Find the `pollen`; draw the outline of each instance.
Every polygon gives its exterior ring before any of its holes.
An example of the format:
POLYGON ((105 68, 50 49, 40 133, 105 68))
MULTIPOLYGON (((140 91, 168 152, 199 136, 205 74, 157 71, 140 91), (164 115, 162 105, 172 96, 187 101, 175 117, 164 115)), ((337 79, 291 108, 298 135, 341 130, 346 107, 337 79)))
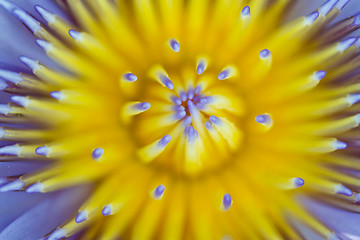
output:
POLYGON ((0 191, 50 192, 76 185, 93 183, 96 188, 74 216, 46 236, 51 240, 61 239, 85 230, 84 239, 169 239, 303 239, 289 218, 310 226, 324 238, 333 237, 334 233, 301 204, 297 196, 314 196, 343 208, 355 208, 360 180, 347 172, 360 167, 354 154, 359 143, 359 125, 360 77, 356 70, 360 68, 359 39, 347 35, 360 27, 359 18, 354 16, 334 24, 331 23, 348 1, 328 1, 312 12, 288 22, 283 21, 291 4, 291 0, 158 0, 109 1, 105 0, 66 0, 73 22, 69 22, 37 5, 35 9, 45 21, 46 25, 9 1, 1 0, 0 5, 21 21, 37 37, 38 51, 44 51, 58 67, 24 56, 18 58, 32 73, 20 73, 0 68, 0 78, 6 81, 5 91, 12 94, 10 104, 0 104, 1 138, 12 143, 0 149, 1 158, 13 161, 38 160, 52 163, 42 170, 15 177, 9 176, 0 186, 0 191))

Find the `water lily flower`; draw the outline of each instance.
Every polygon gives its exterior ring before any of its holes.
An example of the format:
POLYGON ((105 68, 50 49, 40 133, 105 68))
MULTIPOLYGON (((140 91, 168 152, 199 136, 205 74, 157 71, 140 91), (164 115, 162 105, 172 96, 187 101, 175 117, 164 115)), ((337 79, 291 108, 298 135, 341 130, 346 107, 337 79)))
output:
POLYGON ((149 240, 214 239, 311 239, 348 240, 360 239, 360 161, 359 157, 360 125, 360 39, 355 31, 360 28, 359 2, 347 0, 310 1, 274 0, 44 0, 38 1, 0 0, 0 83, 1 93, 0 115, 2 144, 0 150, 0 240, 121 239, 149 240))

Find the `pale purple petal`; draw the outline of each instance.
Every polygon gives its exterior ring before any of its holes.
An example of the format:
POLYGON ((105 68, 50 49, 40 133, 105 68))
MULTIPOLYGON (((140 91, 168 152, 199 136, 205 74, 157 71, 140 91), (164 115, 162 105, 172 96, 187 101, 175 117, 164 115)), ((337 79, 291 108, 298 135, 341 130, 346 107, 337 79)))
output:
MULTIPOLYGON (((31 240, 38 239, 50 232, 62 223, 73 216, 76 211, 87 197, 90 191, 90 186, 80 186, 58 192, 47 194, 49 196, 29 210, 25 212, 6 227, 0 234, 0 239, 23 240, 31 240)), ((3 214, 2 217, 6 217, 3 214)))

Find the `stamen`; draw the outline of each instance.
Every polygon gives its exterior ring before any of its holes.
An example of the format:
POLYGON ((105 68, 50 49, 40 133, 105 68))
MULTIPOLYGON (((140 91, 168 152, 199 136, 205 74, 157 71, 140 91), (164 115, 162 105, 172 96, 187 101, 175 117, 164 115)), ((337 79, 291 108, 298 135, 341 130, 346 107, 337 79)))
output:
POLYGON ((337 184, 336 186, 335 184, 335 193, 344 195, 349 197, 353 195, 353 192, 348 188, 341 184, 337 184))
POLYGON ((236 68, 232 66, 227 66, 229 67, 225 67, 218 76, 219 81, 220 80, 223 80, 228 79, 235 76, 237 74, 237 70, 236 68))
POLYGON ((179 42, 175 39, 170 39, 169 41, 169 45, 171 49, 175 52, 179 52, 180 50, 180 46, 179 42))
POLYGON ((249 17, 251 13, 250 8, 249 6, 245 6, 242 10, 241 12, 241 16, 242 18, 249 17))
POLYGON ((214 97, 210 96, 206 96, 208 97, 204 97, 200 99, 200 103, 203 104, 210 104, 214 102, 214 97))
POLYGON ((36 44, 42 48, 46 51, 49 51, 53 49, 53 48, 52 44, 44 40, 40 39, 36 39, 36 44))
POLYGON ((221 119, 215 116, 210 116, 209 119, 212 124, 217 125, 221 125, 222 123, 221 119))
POLYGON ((88 219, 88 211, 86 210, 82 211, 80 211, 76 217, 75 220, 76 223, 80 223, 88 219))
POLYGON ((41 155, 47 157, 48 157, 51 151, 51 148, 47 146, 43 146, 36 148, 35 153, 39 155, 41 155))
POLYGON ((13 96, 9 99, 11 99, 11 101, 23 107, 27 107, 30 103, 30 101, 27 97, 21 96, 13 96))
POLYGON ((318 71, 313 74, 313 79, 317 81, 319 81, 323 79, 326 75, 327 74, 326 71, 318 71))
POLYGON ((273 122, 271 115, 267 113, 263 114, 262 114, 255 117, 255 121, 265 126, 265 127, 270 128, 272 126, 273 122))
POLYGON ((39 32, 42 28, 40 24, 40 23, 23 10, 19 8, 17 8, 13 10, 14 15, 23 23, 34 33, 39 32))
POLYGON ((305 25, 310 25, 314 23, 319 16, 320 15, 318 11, 314 11, 316 12, 313 12, 305 17, 305 25))
POLYGON ((335 8, 340 9, 338 10, 342 10, 350 1, 351 0, 339 0, 334 7, 335 8))
POLYGON ((340 42, 339 42, 337 47, 338 51, 343 52, 349 48, 350 46, 354 44, 357 39, 355 37, 351 37, 349 38, 344 40, 340 42))
POLYGON ((12 145, 6 146, 0 148, 0 154, 7 155, 13 155, 18 156, 22 150, 22 147, 16 144, 12 145))
POLYGON ((78 41, 82 41, 83 39, 83 37, 81 33, 75 30, 71 29, 69 30, 69 34, 74 40, 78 41))
POLYGON ((23 81, 23 79, 20 74, 20 73, 10 71, 6 70, 0 69, 0 78, 6 81, 8 81, 12 83, 17 84, 23 81))
POLYGON ((105 206, 104 207, 102 211, 102 214, 105 216, 111 215, 112 213, 112 206, 113 205, 109 204, 105 206))
POLYGON ((125 115, 131 116, 139 114, 148 110, 151 106, 151 104, 147 102, 130 102, 124 106, 124 110, 123 110, 125 115))
POLYGON ((219 81, 220 80, 224 80, 228 78, 229 78, 230 72, 230 71, 226 69, 227 70, 223 70, 218 76, 219 81))
POLYGON ((165 187, 164 185, 160 185, 153 190, 151 196, 152 194, 152 196, 155 200, 159 200, 162 199, 164 193, 165 187))
POLYGON ((98 148, 94 149, 91 155, 92 159, 96 161, 99 161, 102 156, 103 156, 104 150, 101 148, 98 148))
POLYGON ((187 100, 187 96, 185 92, 183 91, 181 91, 179 95, 182 102, 185 102, 187 100))
POLYGON ((173 103, 177 105, 181 105, 182 102, 181 99, 177 98, 179 97, 173 96, 172 95, 171 99, 173 103))
POLYGON ((194 143, 196 138, 197 138, 198 134, 198 133, 194 128, 193 126, 190 126, 185 129, 185 134, 187 137, 188 142, 190 143, 194 143))
POLYGON ((199 75, 203 74, 207 67, 207 61, 204 59, 200 59, 197 64, 197 68, 196 68, 198 75, 199 75))
POLYGON ((189 88, 187 94, 187 98, 191 100, 194 98, 194 90, 191 88, 189 88))
POLYGON ((202 90, 202 87, 199 85, 195 87, 194 93, 198 95, 202 90))
POLYGON ((173 105, 173 110, 177 112, 185 111, 185 107, 180 105, 175 105, 174 107, 173 105))
POLYGON ((260 59, 262 59, 263 60, 271 57, 271 52, 267 49, 265 49, 261 51, 260 54, 260 59))
POLYGON ((38 182, 36 183, 35 183, 28 187, 26 190, 27 193, 38 193, 43 192, 44 188, 44 184, 43 184, 39 182, 38 182))
POLYGON ((122 76, 123 81, 130 82, 135 82, 137 80, 137 76, 131 73, 127 73, 122 76))
POLYGON ((18 191, 22 189, 24 187, 25 183, 19 179, 15 180, 4 185, 0 187, 0 192, 1 192, 18 191))
POLYGON ((327 236, 327 240, 342 240, 335 234, 337 233, 331 233, 327 236))
POLYGON ((230 208, 233 202, 230 195, 227 192, 223 197, 221 208, 224 211, 228 211, 230 208))
POLYGON ((359 102, 360 100, 360 93, 356 94, 352 94, 347 96, 347 100, 350 105, 352 105, 359 102))
POLYGON ((341 150, 347 148, 347 144, 344 142, 336 140, 336 142, 335 140, 332 144, 334 149, 339 150, 341 150))
POLYGON ((186 111, 182 110, 184 111, 179 111, 174 114, 174 118, 175 120, 179 120, 183 119, 186 115, 186 111))
POLYGON ((211 130, 213 129, 213 126, 211 122, 210 121, 206 121, 205 124, 206 129, 211 130))
POLYGON ((63 92, 59 91, 53 91, 55 92, 51 92, 50 95, 50 96, 55 99, 60 101, 66 98, 66 96, 63 92))
POLYGON ((58 240, 63 238, 66 237, 66 230, 62 228, 58 228, 53 232, 51 233, 47 240, 58 240))
POLYGON ((160 78, 161 83, 169 89, 171 90, 174 89, 174 84, 172 82, 167 76, 160 74, 159 78, 160 78))
POLYGON ((49 23, 52 23, 56 21, 56 19, 55 15, 51 13, 42 7, 38 5, 35 5, 35 9, 41 16, 43 18, 49 23))
POLYGON ((146 163, 148 163, 152 161, 162 153, 165 149, 168 144, 171 140, 171 136, 169 135, 167 135, 162 138, 158 140, 157 140, 150 144, 146 146, 139 150, 138 154, 140 158, 141 159, 146 163))
POLYGON ((328 1, 321 6, 318 10, 318 11, 321 15, 326 16, 328 14, 338 1, 339 0, 330 0, 328 1))
POLYGON ((291 181, 294 187, 297 188, 303 186, 305 182, 304 181, 302 178, 298 178, 299 177, 295 178, 292 178, 291 181))
POLYGON ((34 60, 24 56, 20 56, 19 59, 20 61, 30 68, 33 72, 39 69, 40 67, 40 66, 37 61, 34 60))
POLYGON ((183 126, 185 127, 189 126, 192 122, 192 117, 191 116, 187 116, 183 121, 183 126))

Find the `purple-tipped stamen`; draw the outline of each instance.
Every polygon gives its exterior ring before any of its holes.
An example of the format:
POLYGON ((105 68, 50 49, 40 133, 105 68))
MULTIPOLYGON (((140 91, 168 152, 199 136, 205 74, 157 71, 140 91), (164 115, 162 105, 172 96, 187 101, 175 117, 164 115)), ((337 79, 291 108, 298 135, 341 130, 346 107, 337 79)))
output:
POLYGON ((183 111, 185 111, 185 107, 180 105, 176 105, 171 108, 176 112, 183 111))
POLYGON ((163 148, 167 146, 167 144, 171 141, 171 137, 170 135, 166 135, 161 139, 159 140, 158 145, 159 147, 163 148))
POLYGON ((338 194, 344 195, 349 197, 353 195, 353 192, 348 188, 341 184, 339 184, 335 186, 335 192, 338 194))
POLYGON ((97 148, 93 150, 91 156, 93 160, 98 160, 103 156, 104 150, 101 148, 97 148))
POLYGON ((35 152, 36 154, 44 156, 48 156, 50 153, 51 149, 47 146, 41 146, 37 148, 36 147, 35 152))
POLYGON ((49 23, 55 22, 56 20, 55 15, 51 13, 42 7, 38 5, 35 5, 35 9, 39 14, 43 18, 49 23))
POLYGON ((347 144, 345 142, 339 141, 338 140, 334 142, 334 148, 337 150, 341 150, 347 148, 347 144))
POLYGON ((195 130, 193 126, 190 126, 185 129, 185 134, 187 137, 187 139, 189 143, 193 143, 197 137, 198 136, 198 132, 195 130))
POLYGON ((346 39, 340 42, 339 42, 337 47, 339 51, 343 52, 344 51, 354 44, 356 42, 357 38, 353 37, 350 37, 346 39))
POLYGON ((195 87, 194 92, 195 94, 199 94, 202 90, 202 87, 199 85, 195 87))
POLYGON ((182 102, 185 102, 187 100, 187 96, 185 92, 183 91, 181 91, 179 95, 180 95, 180 98, 182 102))
POLYGON ((166 76, 164 75, 160 75, 160 79, 163 84, 169 89, 171 90, 174 89, 174 85, 170 79, 166 76))
POLYGON ((58 240, 64 238, 66 235, 66 230, 62 228, 58 228, 53 232, 51 233, 47 240, 58 240))
POLYGON ((105 206, 104 207, 102 211, 102 214, 105 216, 111 215, 112 213, 112 206, 113 205, 109 204, 105 206))
POLYGON ((123 79, 126 81, 131 82, 135 82, 137 80, 137 76, 132 73, 127 73, 123 75, 123 79))
POLYGON ((294 187, 298 188, 299 187, 303 186, 305 182, 304 181, 302 178, 296 177, 298 178, 293 178, 292 181, 294 185, 294 187))
POLYGON ((43 191, 44 189, 44 184, 43 184, 39 182, 38 182, 36 183, 35 183, 28 187, 26 190, 27 193, 39 193, 43 191))
POLYGON ((65 98, 65 95, 60 91, 54 91, 50 93, 50 96, 55 99, 57 100, 61 100, 65 98))
POLYGON ((183 121, 183 126, 187 127, 188 126, 192 123, 192 117, 191 116, 187 116, 183 121))
POLYGON ((260 54, 260 59, 265 59, 271 56, 271 52, 267 49, 265 49, 261 51, 260 54))
POLYGON ((150 103, 146 102, 141 102, 143 103, 139 103, 134 106, 139 110, 144 111, 145 111, 149 109, 150 109, 151 105, 150 103))
POLYGON ((69 33, 69 34, 73 39, 77 41, 81 41, 83 38, 82 34, 79 32, 75 30, 71 29, 70 29, 68 33, 69 33))
POLYGON ((179 42, 175 39, 170 39, 169 41, 171 49, 175 52, 179 52, 180 50, 180 46, 179 42))
POLYGON ((182 102, 181 99, 175 96, 172 96, 171 99, 173 103, 177 105, 181 105, 182 102))
POLYGON ((199 76, 200 74, 201 76, 202 72, 203 74, 206 68, 205 62, 204 61, 200 61, 197 66, 197 72, 199 76))
POLYGON ((193 89, 191 88, 190 87, 187 93, 187 98, 191 100, 194 98, 195 94, 193 89))
POLYGON ((315 72, 313 76, 315 80, 319 81, 323 79, 326 75, 327 74, 326 71, 322 71, 324 70, 315 72))
POLYGON ((225 194, 224 194, 222 202, 222 204, 225 210, 229 210, 232 204, 232 200, 230 195, 227 193, 225 194))
POLYGON ((76 223, 80 223, 83 222, 88 219, 88 211, 86 210, 84 211, 80 211, 76 217, 75 220, 76 223))
POLYGON ((209 104, 213 102, 214 100, 215 99, 211 96, 206 96, 208 97, 204 97, 200 99, 200 103, 203 104, 209 104))
POLYGON ((216 125, 220 125, 222 123, 221 119, 215 116, 210 116, 209 119, 212 124, 216 125))
POLYGON ((163 185, 159 185, 159 186, 155 188, 154 192, 154 196, 155 198, 159 198, 162 197, 163 193, 164 195, 165 186, 163 185))
POLYGON ((316 21, 316 20, 319 16, 320 15, 318 11, 316 11, 311 13, 305 17, 305 21, 307 25, 310 25, 316 21))
POLYGON ((211 122, 210 121, 206 121, 205 124, 206 129, 211 130, 213 129, 213 126, 211 122))
POLYGON ((179 120, 183 119, 186 115, 186 111, 182 110, 184 111, 179 111, 174 114, 174 118, 175 120, 179 120))
POLYGON ((272 119, 270 115, 268 114, 262 114, 260 115, 259 115, 255 117, 255 121, 261 124, 267 125, 265 124, 270 124, 272 123, 272 119))
POLYGON ((224 80, 228 78, 230 74, 230 72, 227 68, 226 70, 224 70, 218 75, 218 79, 220 80, 224 80))
POLYGON ((251 10, 250 12, 250 7, 249 6, 245 6, 242 10, 241 12, 241 16, 244 17, 250 16, 251 10))
POLYGON ((0 192, 1 192, 18 191, 22 189, 25 185, 25 184, 22 180, 18 179, 16 180, 15 180, 4 185, 0 187, 0 192))

